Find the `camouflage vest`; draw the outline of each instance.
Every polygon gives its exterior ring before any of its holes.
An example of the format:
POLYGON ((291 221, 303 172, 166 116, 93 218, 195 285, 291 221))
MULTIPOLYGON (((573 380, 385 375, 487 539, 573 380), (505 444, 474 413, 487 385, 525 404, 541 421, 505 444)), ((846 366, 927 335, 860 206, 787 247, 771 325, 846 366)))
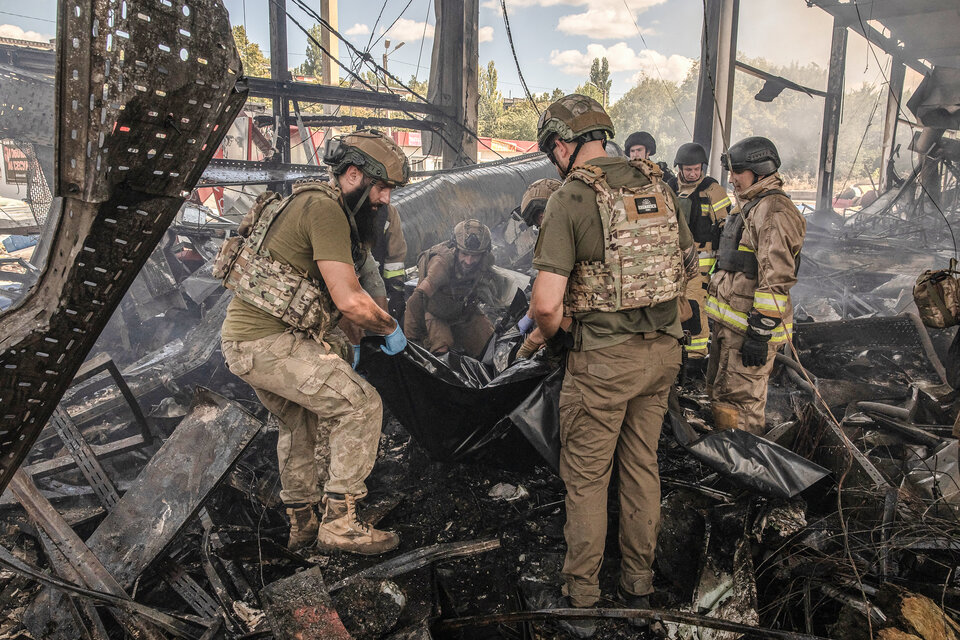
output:
MULTIPOLYGON (((324 182, 310 181, 294 185, 292 195, 282 199, 278 194, 269 191, 261 194, 238 228, 238 235, 230 238, 224 242, 214 263, 213 276, 222 280, 225 287, 234 291, 239 299, 277 318, 295 329, 308 332, 319 338, 337 325, 341 316, 324 285, 289 265, 273 259, 263 246, 272 225, 289 202, 301 192, 316 190, 335 200, 339 200, 340 194, 339 188, 324 182)), ((351 219, 351 228, 356 226, 351 219)))
POLYGON ((631 166, 640 170, 652 182, 641 187, 612 189, 600 168, 588 164, 573 170, 567 178, 583 181, 595 191, 604 235, 604 260, 577 263, 570 275, 564 299, 565 314, 592 311, 612 312, 651 306, 677 298, 683 290, 684 271, 679 239, 679 225, 673 199, 669 190, 661 180, 662 171, 650 161, 630 161, 631 166))

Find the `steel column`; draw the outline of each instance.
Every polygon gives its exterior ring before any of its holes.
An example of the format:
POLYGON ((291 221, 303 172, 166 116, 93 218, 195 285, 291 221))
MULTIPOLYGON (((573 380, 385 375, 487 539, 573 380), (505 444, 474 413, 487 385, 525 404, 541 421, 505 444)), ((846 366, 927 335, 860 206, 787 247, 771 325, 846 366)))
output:
MULTIPOLYGON (((270 46, 270 73, 273 80, 282 82, 290 80, 287 50, 288 45, 286 23, 286 0, 272 0, 268 2, 269 14, 270 46)), ((276 129, 275 146, 280 153, 282 162, 289 163, 291 159, 290 152, 290 137, 288 121, 289 113, 289 100, 283 96, 273 97, 273 112, 276 129)))
POLYGON ((834 22, 828 75, 827 94, 825 100, 820 152, 817 197, 817 210, 832 209, 833 192, 835 175, 836 154, 844 88, 844 78, 848 32, 846 23, 835 17, 834 22))

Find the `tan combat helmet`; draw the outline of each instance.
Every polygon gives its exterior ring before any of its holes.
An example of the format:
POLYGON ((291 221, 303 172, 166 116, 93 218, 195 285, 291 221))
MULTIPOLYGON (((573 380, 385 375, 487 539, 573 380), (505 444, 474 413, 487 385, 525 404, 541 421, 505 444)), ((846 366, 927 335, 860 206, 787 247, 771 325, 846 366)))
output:
POLYGON ((559 189, 562 184, 559 180, 553 179, 545 178, 536 181, 529 185, 522 198, 520 206, 517 212, 527 226, 531 227, 538 226, 539 222, 538 218, 543 211, 550 196, 559 189))
POLYGON ((331 139, 327 144, 324 155, 324 162, 331 166, 336 175, 342 173, 348 165, 354 165, 373 179, 382 181, 390 187, 397 187, 406 184, 410 177, 410 169, 408 161, 403 151, 393 140, 376 129, 361 130, 331 139))
POLYGON ((475 219, 470 219, 459 223, 454 227, 453 238, 457 249, 465 254, 472 255, 478 255, 486 253, 490 251, 492 247, 492 240, 490 231, 488 227, 475 219))
POLYGON ((596 100, 581 94, 570 94, 553 103, 543 111, 538 122, 537 140, 539 149, 548 155, 552 162, 559 167, 553 155, 554 140, 558 138, 566 142, 577 142, 577 148, 571 156, 566 169, 560 169, 563 175, 569 173, 583 144, 593 140, 604 140, 614 137, 615 133, 611 119, 602 106, 596 100))

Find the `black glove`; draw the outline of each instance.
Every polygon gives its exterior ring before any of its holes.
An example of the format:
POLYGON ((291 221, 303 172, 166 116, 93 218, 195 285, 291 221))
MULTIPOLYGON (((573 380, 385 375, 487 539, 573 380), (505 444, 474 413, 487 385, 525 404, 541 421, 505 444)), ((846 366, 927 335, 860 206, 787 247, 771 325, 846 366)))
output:
POLYGON ((774 331, 781 323, 781 319, 763 315, 754 309, 748 318, 748 326, 744 342, 741 348, 741 354, 742 364, 746 367, 759 367, 764 365, 767 361, 769 353, 767 344, 770 340, 774 331))
POLYGON ((702 330, 701 316, 698 302, 694 300, 687 300, 692 310, 692 317, 682 323, 682 329, 689 332, 692 337, 700 334, 702 330))

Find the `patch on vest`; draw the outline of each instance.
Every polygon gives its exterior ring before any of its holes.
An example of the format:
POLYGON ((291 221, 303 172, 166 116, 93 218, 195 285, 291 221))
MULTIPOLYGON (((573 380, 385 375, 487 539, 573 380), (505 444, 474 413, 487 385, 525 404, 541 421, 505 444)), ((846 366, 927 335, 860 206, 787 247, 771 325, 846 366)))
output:
POLYGON ((624 196, 624 208, 629 222, 662 221, 666 213, 666 209, 660 193, 645 195, 639 195, 629 194, 624 196))

